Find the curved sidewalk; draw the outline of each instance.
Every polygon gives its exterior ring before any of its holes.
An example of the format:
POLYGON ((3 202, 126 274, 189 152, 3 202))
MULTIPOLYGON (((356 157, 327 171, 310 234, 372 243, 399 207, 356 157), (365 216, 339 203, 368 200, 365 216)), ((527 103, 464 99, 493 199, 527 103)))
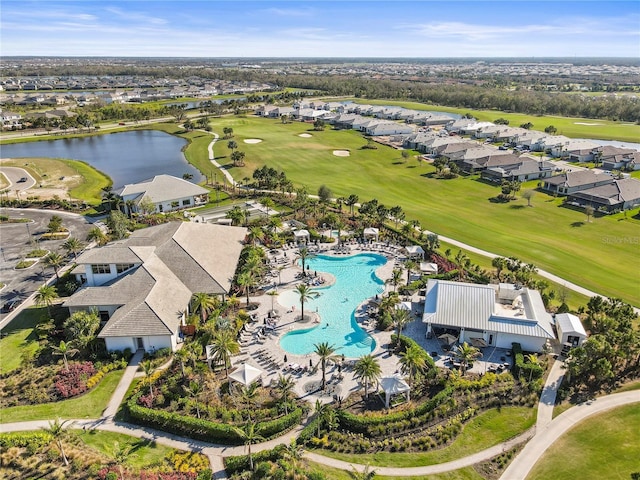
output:
POLYGON ((554 419, 529 442, 503 473, 499 480, 524 480, 530 471, 546 450, 562 435, 578 423, 591 416, 617 407, 640 402, 640 394, 636 390, 622 393, 614 394, 588 401, 571 408, 554 419))

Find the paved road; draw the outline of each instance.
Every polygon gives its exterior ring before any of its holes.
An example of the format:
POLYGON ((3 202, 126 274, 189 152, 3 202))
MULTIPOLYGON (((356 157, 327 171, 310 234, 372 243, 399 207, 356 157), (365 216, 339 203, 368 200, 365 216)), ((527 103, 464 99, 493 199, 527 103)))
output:
POLYGON ((12 192, 19 191, 21 192, 34 186, 36 183, 35 179, 31 176, 27 170, 17 167, 0 166, 0 172, 6 177, 10 184, 5 188, 12 192), (28 179, 23 182, 18 181, 23 178, 28 179))
POLYGON ((591 416, 621 406, 634 403, 640 403, 640 395, 638 391, 631 391, 606 396, 580 404, 566 411, 554 419, 528 443, 521 452, 502 474, 499 480, 524 480, 530 471, 546 450, 562 435, 578 423, 591 416))

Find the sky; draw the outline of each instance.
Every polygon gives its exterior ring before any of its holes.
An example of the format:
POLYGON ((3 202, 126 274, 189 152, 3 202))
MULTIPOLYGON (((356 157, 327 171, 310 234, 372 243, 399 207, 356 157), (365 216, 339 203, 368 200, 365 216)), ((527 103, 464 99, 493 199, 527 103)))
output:
POLYGON ((612 57, 640 57, 640 0, 580 1, 472 1, 438 0, 389 1, 376 0, 310 1, 303 0, 289 1, 143 0, 121 1, 99 0, 53 0, 31 1, 1 0, 0 17, 0 56, 232 57, 612 57))

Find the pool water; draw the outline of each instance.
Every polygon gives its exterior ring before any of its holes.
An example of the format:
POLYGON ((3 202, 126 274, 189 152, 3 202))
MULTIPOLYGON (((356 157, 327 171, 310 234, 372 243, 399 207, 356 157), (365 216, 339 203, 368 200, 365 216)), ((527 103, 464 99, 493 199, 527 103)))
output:
MULTIPOLYGON (((315 343, 327 342, 336 348, 336 354, 351 358, 359 358, 372 352, 376 345, 372 337, 362 330, 356 321, 355 310, 363 301, 384 291, 384 282, 376 276, 375 271, 387 262, 386 257, 374 254, 360 254, 346 257, 334 257, 319 255, 306 261, 310 273, 317 271, 319 277, 325 272, 334 276, 336 280, 332 286, 313 288, 321 294, 316 300, 305 301, 305 312, 313 312, 317 310, 322 322, 310 328, 289 332, 280 338, 280 346, 290 354, 305 355, 315 351, 315 343)), ((278 295, 278 301, 282 306, 300 308, 299 295, 292 289, 278 295)))

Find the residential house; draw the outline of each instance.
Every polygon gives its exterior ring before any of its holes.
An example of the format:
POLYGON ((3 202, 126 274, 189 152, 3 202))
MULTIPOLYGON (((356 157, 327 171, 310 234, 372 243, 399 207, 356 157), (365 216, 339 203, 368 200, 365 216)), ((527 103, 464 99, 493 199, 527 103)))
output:
POLYGON ((634 208, 640 204, 640 180, 632 178, 626 178, 624 179, 619 179, 603 185, 578 191, 569 195, 567 201, 582 206, 591 206, 599 211, 612 212, 627 210, 634 208))
POLYGON ((594 160, 595 161, 602 164, 602 168, 609 170, 618 169, 626 169, 627 164, 633 160, 635 165, 635 160, 640 154, 637 150, 629 148, 624 148, 606 145, 608 146, 601 146, 593 150, 594 160))
POLYGON ((478 155, 482 149, 472 149, 465 152, 470 153, 474 156, 464 157, 460 160, 456 161, 457 165, 464 171, 470 173, 480 172, 490 168, 495 168, 512 169, 523 163, 519 156, 494 149, 487 155, 478 156, 478 155))
POLYGON ((455 331, 459 343, 466 342, 471 344, 480 339, 489 347, 510 349, 514 342, 520 343, 523 350, 533 352, 541 352, 548 342, 555 340, 552 325, 552 316, 546 312, 541 296, 538 291, 510 284, 484 285, 430 279, 427 283, 423 317, 422 321, 426 324, 426 333, 428 337, 437 336, 444 331, 455 331))
POLYGON ((608 184, 613 183, 614 179, 608 174, 597 174, 590 170, 581 170, 579 171, 570 171, 546 179, 542 185, 542 189, 554 194, 563 195, 568 195, 580 191, 608 184))
POLYGON ((409 134, 414 132, 414 128, 410 125, 398 123, 391 121, 382 121, 382 122, 366 127, 366 134, 373 136, 391 135, 404 134, 409 134))
POLYGON ((554 166, 551 162, 540 161, 529 157, 521 156, 518 163, 514 165, 498 166, 492 166, 481 172, 481 178, 497 182, 501 182, 504 180, 521 182, 549 177, 553 175, 554 166))
POLYGON ((580 318, 569 313, 555 314, 555 322, 557 333, 557 337, 562 345, 569 343, 573 347, 577 347, 581 345, 587 337, 587 334, 580 320, 580 318))
POLYGON ((86 250, 75 262, 79 265, 71 272, 84 285, 63 304, 71 313, 93 309, 99 312, 102 326, 97 338, 105 339, 107 351, 130 349, 134 351, 140 349, 150 352, 164 348, 176 349, 181 340, 181 326, 185 324, 191 298, 194 293, 205 293, 222 296, 228 295, 246 235, 246 228, 187 222, 173 222, 136 231, 128 238, 99 248, 86 250))
POLYGON ((149 180, 134 184, 129 184, 113 192, 122 199, 123 207, 126 213, 140 212, 141 203, 149 201, 155 205, 155 212, 165 212, 188 208, 207 203, 209 191, 186 180, 164 174, 156 176, 149 180))

